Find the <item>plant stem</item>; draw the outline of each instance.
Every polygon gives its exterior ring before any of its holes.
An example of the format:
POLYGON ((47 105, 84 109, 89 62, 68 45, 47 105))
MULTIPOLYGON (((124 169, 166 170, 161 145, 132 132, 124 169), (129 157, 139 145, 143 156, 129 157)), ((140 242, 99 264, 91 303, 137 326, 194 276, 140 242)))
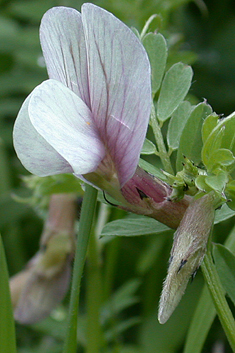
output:
POLYGON ((102 333, 100 321, 100 314, 101 306, 103 301, 102 288, 101 267, 101 263, 96 236, 93 231, 91 234, 88 252, 87 269, 87 293, 86 297, 87 299, 87 340, 86 353, 99 353, 104 345, 104 339, 102 333))
POLYGON ((161 160, 163 167, 165 171, 171 174, 175 174, 174 173, 170 160, 170 159, 165 146, 162 134, 161 129, 158 123, 156 116, 154 104, 152 104, 151 117, 150 117, 152 129, 154 134, 156 143, 158 148, 159 156, 161 160))
POLYGON ((63 353, 75 353, 77 350, 77 319, 79 303, 80 286, 87 250, 92 224, 93 218, 94 216, 97 198, 97 190, 90 185, 86 185, 86 187, 82 205, 80 220, 79 229, 77 240, 73 274, 71 293, 69 312, 67 332, 63 353))
POLYGON ((201 266, 203 273, 204 277, 213 300, 217 313, 221 323, 229 342, 234 353, 235 351, 235 322, 233 316, 226 300, 224 291, 217 272, 214 264, 212 258, 210 250, 209 249, 206 255, 205 255, 203 263, 201 266))

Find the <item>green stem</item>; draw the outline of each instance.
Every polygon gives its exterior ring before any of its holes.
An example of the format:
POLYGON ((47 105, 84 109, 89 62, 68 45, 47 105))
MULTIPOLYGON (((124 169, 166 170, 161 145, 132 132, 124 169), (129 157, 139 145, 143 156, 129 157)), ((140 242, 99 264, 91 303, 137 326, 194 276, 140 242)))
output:
POLYGON ((104 346, 104 338, 102 332, 100 321, 100 314, 101 306, 103 302, 102 288, 101 267, 101 259, 100 259, 97 241, 95 234, 92 231, 89 245, 87 265, 87 296, 86 294, 87 302, 87 338, 86 353, 99 353, 104 346))
POLYGON ((77 319, 79 303, 80 286, 88 245, 96 204, 97 198, 97 190, 90 185, 86 185, 84 197, 82 205, 80 220, 79 229, 77 240, 73 274, 71 293, 67 333, 63 353, 75 353, 77 350, 77 319))
POLYGON ((218 315, 221 323, 229 342, 234 353, 235 351, 235 322, 233 316, 226 300, 224 291, 218 275, 214 264, 212 258, 210 250, 206 253, 203 263, 201 267, 203 272, 204 277, 211 295, 218 315))
POLYGON ((154 104, 152 104, 152 108, 150 120, 151 120, 151 124, 155 139, 158 149, 160 159, 161 159, 162 164, 165 171, 171 174, 175 174, 174 173, 170 160, 169 156, 167 152, 165 144, 163 138, 160 126, 159 125, 156 116, 154 104))

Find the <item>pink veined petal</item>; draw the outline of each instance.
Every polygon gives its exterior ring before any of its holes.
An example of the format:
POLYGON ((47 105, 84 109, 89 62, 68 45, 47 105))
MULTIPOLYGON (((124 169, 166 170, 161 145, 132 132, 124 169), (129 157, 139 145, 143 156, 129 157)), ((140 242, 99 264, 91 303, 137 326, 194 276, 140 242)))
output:
POLYGON ((117 169, 121 186, 133 175, 137 165, 140 152, 145 138, 151 107, 151 97, 150 64, 146 53, 142 45, 138 39, 130 29, 110 13, 92 4, 84 4, 82 7, 82 19, 87 47, 91 109, 102 139, 106 145, 117 169))
POLYGON ((45 140, 35 129, 32 124, 29 118, 28 109, 29 102, 31 98, 31 95, 26 99, 21 108, 16 119, 13 131, 13 139, 14 147, 19 158, 26 169, 30 171, 30 172, 39 176, 45 176, 63 173, 69 173, 73 172, 73 170, 69 163, 50 145, 45 140))
POLYGON ((90 110, 86 105, 76 94, 59 82, 55 80, 50 79, 37 86, 32 94, 29 104, 29 117, 34 127, 38 132, 73 168, 74 173, 83 174, 94 171, 98 166, 105 154, 105 149, 103 144, 98 135, 90 110))
POLYGON ((65 7, 54 7, 46 12, 42 19, 40 29, 40 36, 41 44, 48 71, 49 77, 57 80, 61 82, 73 91, 90 107, 90 103, 88 81, 88 75, 86 49, 81 18, 81 14, 74 9, 65 7))

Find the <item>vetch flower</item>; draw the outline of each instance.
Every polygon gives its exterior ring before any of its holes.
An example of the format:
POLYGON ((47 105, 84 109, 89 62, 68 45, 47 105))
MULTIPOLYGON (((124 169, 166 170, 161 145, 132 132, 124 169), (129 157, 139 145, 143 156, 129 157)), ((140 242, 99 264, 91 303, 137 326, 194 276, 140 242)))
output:
POLYGON ((137 166, 140 153, 146 133, 151 107, 151 95, 150 64, 146 53, 139 40, 130 29, 110 13, 92 4, 87 3, 82 6, 81 14, 73 8, 56 7, 49 10, 43 17, 40 28, 40 39, 49 76, 48 80, 36 87, 23 104, 16 120, 13 135, 16 152, 23 165, 32 173, 40 176, 44 176, 62 173, 72 173, 102 189, 120 189, 134 174, 137 166))
POLYGON ((139 156, 146 133, 151 107, 151 89, 149 60, 143 46, 131 30, 111 14, 93 4, 83 4, 81 13, 71 8, 59 7, 53 8, 44 15, 40 28, 41 43, 50 79, 35 88, 23 104, 15 123, 13 136, 15 148, 19 158, 25 167, 34 174, 42 176, 64 173, 73 173, 78 177, 107 192, 129 211, 150 216, 174 228, 178 225, 189 203, 187 198, 176 203, 168 201, 171 191, 168 185, 137 167, 139 156))
POLYGON ((175 309, 184 293, 189 280, 191 276, 194 276, 202 261, 205 254, 208 238, 213 225, 214 219, 215 200, 213 194, 209 193, 192 202, 187 209, 174 236, 174 240, 170 258, 167 276, 164 283, 159 305, 159 309, 158 318, 160 323, 165 323, 169 318, 175 309))

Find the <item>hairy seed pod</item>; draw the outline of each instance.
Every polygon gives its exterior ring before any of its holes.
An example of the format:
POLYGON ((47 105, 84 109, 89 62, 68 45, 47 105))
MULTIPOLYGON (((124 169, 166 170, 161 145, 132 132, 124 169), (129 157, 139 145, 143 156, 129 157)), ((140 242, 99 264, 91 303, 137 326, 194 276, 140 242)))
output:
POLYGON ((173 245, 169 262, 169 266, 167 276, 164 282, 163 288, 160 300, 158 318, 159 322, 163 324, 167 321, 175 309, 184 293, 188 282, 191 276, 194 276, 202 261, 205 254, 208 238, 214 222, 214 199, 212 194, 207 194, 200 198, 193 201, 188 207, 176 232, 175 232, 173 245))

